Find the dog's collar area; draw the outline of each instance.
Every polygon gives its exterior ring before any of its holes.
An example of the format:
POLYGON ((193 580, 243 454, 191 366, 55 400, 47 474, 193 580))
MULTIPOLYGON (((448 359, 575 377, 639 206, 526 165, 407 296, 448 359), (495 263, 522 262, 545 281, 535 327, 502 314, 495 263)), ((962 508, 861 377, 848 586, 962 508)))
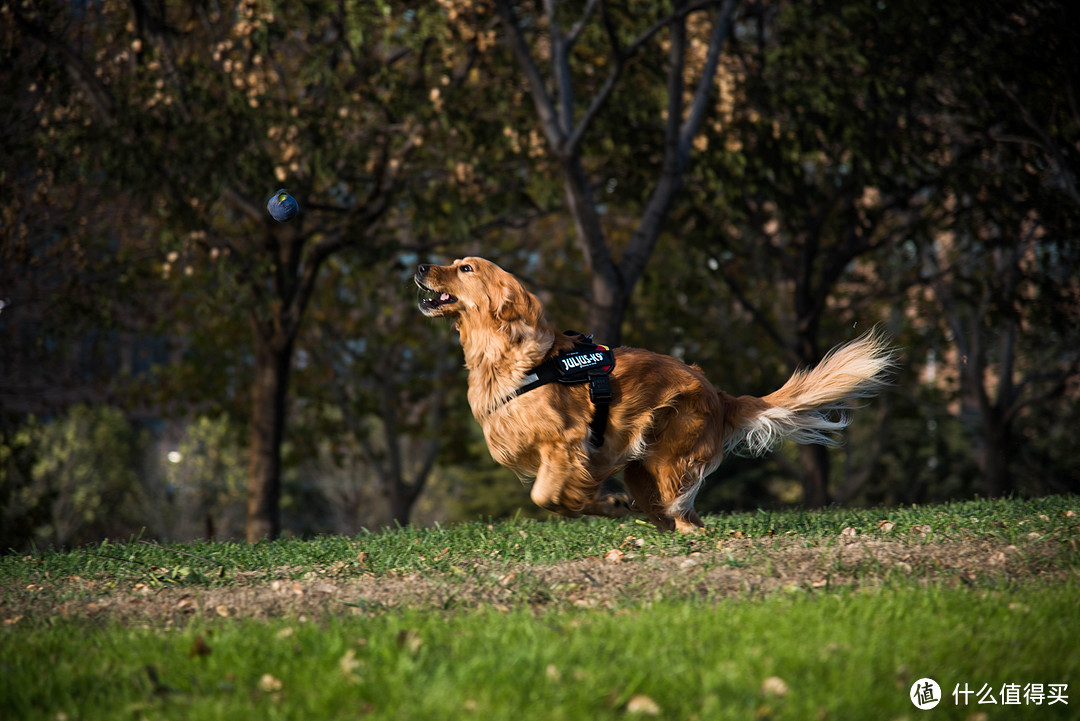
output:
POLYGON ((554 381, 569 384, 589 383, 589 394, 595 410, 589 425, 590 443, 597 448, 603 445, 612 394, 609 376, 615 365, 615 357, 612 349, 591 342, 592 337, 566 330, 565 334, 575 338, 574 348, 549 359, 529 372, 521 384, 505 403, 524 393, 554 381))

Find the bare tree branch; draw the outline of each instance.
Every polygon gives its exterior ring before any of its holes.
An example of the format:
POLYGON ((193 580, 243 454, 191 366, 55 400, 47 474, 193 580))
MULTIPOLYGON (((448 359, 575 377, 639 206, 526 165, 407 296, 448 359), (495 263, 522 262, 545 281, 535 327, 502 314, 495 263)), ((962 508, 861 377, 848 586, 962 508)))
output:
POLYGON ((515 11, 508 0, 496 0, 497 9, 502 20, 507 39, 530 88, 532 98, 550 147, 555 153, 563 152, 565 138, 561 132, 558 118, 552 101, 547 91, 541 74, 532 57, 517 20, 515 11))
POLYGON ((680 170, 684 168, 689 156, 691 143, 703 120, 714 83, 714 79, 721 51, 729 31, 737 0, 726 0, 718 10, 712 32, 706 61, 688 114, 683 126, 679 143, 679 158, 680 170))
MULTIPOLYGON (((781 333, 760 308, 752 302, 735 279, 727 270, 723 269, 721 274, 723 279, 736 299, 745 310, 751 314, 755 321, 766 333, 768 337, 787 353, 791 354, 791 349, 781 333)), ((795 356, 791 355, 793 361, 798 360, 795 356)))
POLYGON ((552 73, 558 98, 557 105, 560 135, 565 139, 573 127, 574 106, 573 93, 573 84, 570 68, 570 59, 571 45, 563 34, 556 13, 556 0, 544 0, 545 9, 547 14, 551 44, 551 55, 552 73))
POLYGON ((265 222, 264 209, 253 203, 231 186, 226 186, 222 192, 222 199, 227 201, 250 218, 260 223, 265 222))
POLYGON ((600 10, 602 23, 608 36, 611 47, 611 69, 601 88, 593 97, 574 130, 567 144, 568 152, 576 152, 580 145, 584 135, 596 116, 607 102, 613 92, 618 80, 621 76, 625 61, 624 56, 621 50, 615 29, 606 10, 606 3, 603 3, 600 10))
POLYGON ((679 8, 672 21, 670 62, 668 88, 668 123, 665 133, 665 154, 661 176, 650 197, 640 223, 634 233, 619 263, 619 270, 627 286, 631 288, 640 276, 658 241, 661 229, 675 194, 680 186, 689 155, 692 138, 697 132, 703 119, 708 98, 712 91, 718 59, 737 0, 724 0, 715 19, 710 49, 703 74, 699 81, 690 114, 684 122, 682 101, 683 85, 682 77, 686 18, 692 6, 679 8))
POLYGON ((71 47, 50 33, 48 29, 26 17, 20 10, 20 4, 13 4, 9 6, 15 17, 16 23, 32 38, 50 50, 56 52, 62 58, 71 78, 83 91, 89 99, 99 121, 108 127, 114 124, 115 107, 112 98, 79 56, 71 47))
POLYGON ((1018 386, 1015 403, 1007 409, 1003 418, 1003 423, 1011 423, 1020 412, 1028 407, 1038 405, 1053 398, 1060 397, 1067 387, 1070 381, 1080 374, 1080 354, 1077 354, 1061 371, 1054 373, 1043 373, 1033 374, 1024 379, 1018 386), (1037 382, 1043 380, 1053 380, 1052 384, 1040 393, 1030 393, 1025 396, 1025 392, 1037 382))
POLYGON ((1069 164, 1061 149, 1051 136, 1045 125, 1039 122, 1028 108, 1004 82, 998 79, 997 84, 1002 91, 1012 102, 1020 114, 1021 119, 1038 139, 1037 144, 1047 156, 1055 168, 1057 176, 1064 186, 1066 194, 1073 203, 1080 206, 1080 191, 1077 187, 1073 175, 1070 171, 1069 164))
POLYGON ((581 17, 571 28, 566 38, 567 50, 571 50, 576 43, 585 27, 591 18, 598 4, 598 0, 588 0, 581 17))

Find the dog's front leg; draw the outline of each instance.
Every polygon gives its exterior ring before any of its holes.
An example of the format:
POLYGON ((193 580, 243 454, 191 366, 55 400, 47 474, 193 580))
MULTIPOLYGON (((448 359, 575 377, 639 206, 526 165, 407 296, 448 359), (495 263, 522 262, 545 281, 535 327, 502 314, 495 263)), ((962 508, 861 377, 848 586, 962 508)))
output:
POLYGON ((553 444, 540 449, 540 463, 530 495, 534 503, 548 511, 575 518, 587 513, 593 513, 600 482, 589 471, 584 453, 576 452, 568 444, 553 444))
POLYGON ((589 474, 584 462, 568 452, 564 445, 542 448, 540 455, 541 461, 530 494, 532 501, 539 506, 549 511, 573 518, 580 517, 585 512, 585 508, 595 495, 598 485, 589 474))
POLYGON ((614 518, 619 518, 633 513, 632 506, 632 500, 627 493, 604 493, 597 496, 594 500, 587 504, 583 511, 584 514, 614 518))
POLYGON ((594 515, 608 517, 622 517, 631 513, 631 500, 627 494, 600 494, 601 480, 589 471, 586 457, 582 454, 575 454, 562 444, 547 449, 541 453, 541 464, 530 494, 533 501, 542 508, 566 516, 575 518, 584 515, 594 515))

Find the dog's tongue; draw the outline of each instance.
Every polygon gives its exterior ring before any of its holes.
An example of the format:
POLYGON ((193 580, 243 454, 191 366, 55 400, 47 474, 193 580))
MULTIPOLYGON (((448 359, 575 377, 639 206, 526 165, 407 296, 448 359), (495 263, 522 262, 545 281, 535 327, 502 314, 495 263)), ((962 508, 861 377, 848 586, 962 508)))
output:
POLYGON ((447 293, 443 292, 440 297, 440 301, 445 302, 450 300, 451 296, 447 293))

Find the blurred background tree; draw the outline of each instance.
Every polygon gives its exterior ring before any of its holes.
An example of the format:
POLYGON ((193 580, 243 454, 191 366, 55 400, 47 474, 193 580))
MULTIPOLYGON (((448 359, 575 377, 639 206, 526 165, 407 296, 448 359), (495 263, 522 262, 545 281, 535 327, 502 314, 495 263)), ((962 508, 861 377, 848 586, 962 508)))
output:
POLYGON ((410 277, 416 262, 477 253, 516 271, 542 296, 556 322, 697 361, 717 386, 739 393, 771 392, 796 366, 816 363, 826 349, 880 322, 907 351, 896 391, 856 415, 845 450, 786 447, 766 461, 727 460, 700 498, 705 510, 789 504, 914 502, 980 494, 1075 492, 1077 452, 1066 438, 1078 395, 1080 114, 1076 98, 1080 24, 1070 3, 1042 0, 1013 3, 709 2, 318 2, 46 2, 0 5, 1 76, 0 154, 0 489, 6 546, 75 542, 140 530, 163 537, 236 537, 241 494, 246 538, 370 527, 512 512, 528 495, 485 455, 464 401, 460 354, 453 332, 417 317, 410 277), (60 526, 49 499, 72 489, 55 458, 95 458, 94 437, 121 448, 99 494, 90 484, 71 520, 110 503, 115 525, 60 526), (122 413, 132 435, 71 431, 77 413, 122 413), (269 219, 264 200, 281 185, 300 200, 301 215, 284 225, 269 219), (246 454, 243 493, 236 488, 239 454, 246 454))
POLYGON ((33 528, 33 539, 42 545, 59 547, 88 542, 128 531, 145 509, 146 501, 140 481, 143 446, 147 438, 134 429, 120 410, 111 407, 77 405, 55 422, 43 424, 31 420, 22 430, 22 436, 15 443, 27 447, 34 460, 25 483, 12 488, 7 507, 20 509, 18 515, 41 519, 33 528))
POLYGON ((246 475, 239 430, 226 414, 213 416, 201 415, 183 427, 183 434, 166 454, 167 463, 153 496, 168 502, 153 506, 160 515, 150 524, 171 538, 235 538, 243 535, 246 475))
POLYGON ((280 5, 243 1, 230 6, 150 4, 137 0, 73 7, 67 2, 8 8, 17 32, 30 42, 15 50, 17 65, 40 73, 22 91, 53 107, 40 125, 59 140, 56 153, 40 153, 35 160, 40 195, 61 192, 48 181, 67 169, 71 183, 93 181, 105 204, 118 203, 153 217, 163 276, 200 276, 182 296, 199 315, 217 313, 226 303, 240 310, 249 324, 248 454, 246 538, 251 541, 280 534, 281 473, 290 383, 297 334, 328 259, 350 247, 364 265, 388 259, 396 249, 384 241, 384 227, 400 221, 402 185, 424 176, 421 146, 440 148, 438 110, 430 95, 445 77, 447 95, 455 89, 437 44, 448 37, 437 8, 370 3, 280 5), (264 202, 276 184, 288 185, 300 200, 302 213, 288 225, 278 225, 263 211, 264 202))

